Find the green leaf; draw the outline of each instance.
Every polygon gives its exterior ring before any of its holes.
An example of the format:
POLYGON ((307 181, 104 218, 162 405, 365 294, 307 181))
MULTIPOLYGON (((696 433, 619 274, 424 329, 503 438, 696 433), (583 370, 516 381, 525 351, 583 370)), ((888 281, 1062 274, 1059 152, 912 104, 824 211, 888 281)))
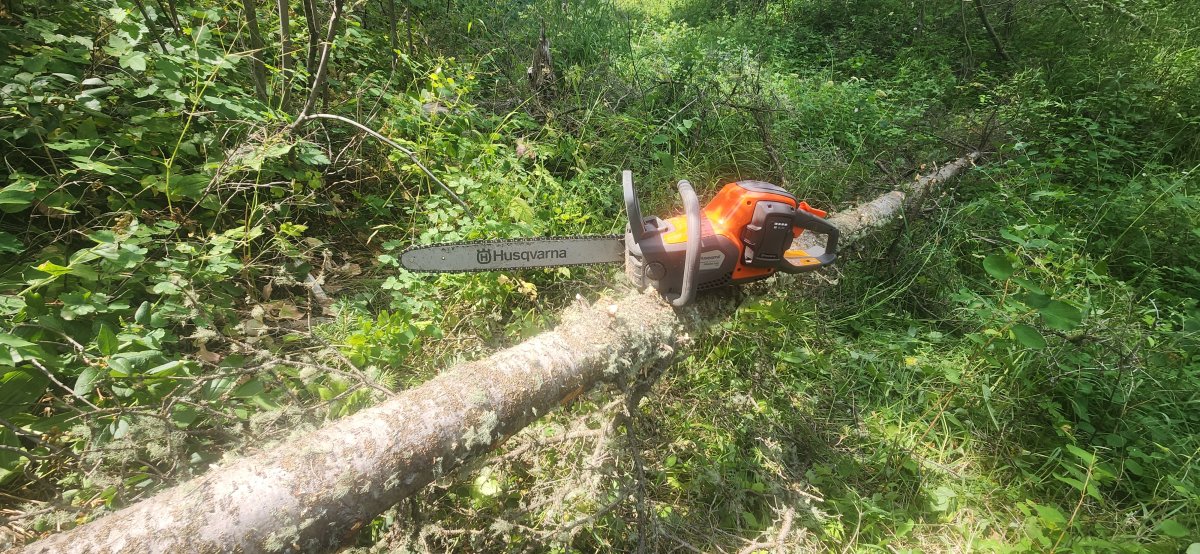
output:
POLYGON ((1040 518, 1046 526, 1052 529, 1057 529, 1067 522, 1067 518, 1056 508, 1052 506, 1037 504, 1033 504, 1040 518))
POLYGON ((985 270, 989 275, 998 280, 1006 280, 1014 273, 1014 269, 1004 254, 993 254, 986 257, 983 261, 983 266, 985 270))
POLYGON ((33 203, 37 188, 36 182, 22 179, 14 183, 7 186, 0 190, 0 210, 9 213, 15 213, 23 210, 33 203))
POLYGON ((1190 531, 1183 525, 1173 519, 1165 519, 1158 526, 1158 530, 1167 535, 1174 538, 1184 538, 1190 536, 1190 531))
POLYGON ((47 147, 54 150, 64 152, 79 150, 93 150, 103 145, 103 141, 95 139, 72 139, 53 142, 46 144, 47 147))
POLYGON ((1095 464, 1095 455, 1072 444, 1068 444, 1064 446, 1068 451, 1077 457, 1086 465, 1090 466, 1095 464))
POLYGON ((166 194, 168 198, 174 201, 186 198, 191 199, 196 199, 202 196, 210 181, 210 177, 204 174, 173 174, 168 175, 164 174, 147 176, 141 181, 144 186, 151 187, 166 194))
POLYGON ((477 488, 480 495, 487 497, 495 496, 500 493, 501 489, 499 483, 494 479, 488 478, 481 481, 477 481, 477 488))
POLYGON ((0 231, 0 253, 21 253, 24 249, 24 245, 16 236, 4 231, 0 231))
POLYGON ((105 175, 115 175, 118 168, 114 166, 82 156, 72 156, 71 161, 79 169, 87 171, 93 171, 105 175))
POLYGON ((1082 314, 1079 309, 1063 301, 1053 300, 1039 310, 1044 323, 1051 328, 1062 331, 1071 331, 1082 323, 1082 314))
POLYGON ((232 397, 245 398, 254 396, 264 392, 265 388, 261 380, 254 378, 236 388, 231 394, 232 397))
POLYGON ((1022 324, 1017 324, 1012 327, 1012 331, 1018 342, 1022 345, 1028 348, 1039 349, 1044 348, 1048 343, 1037 330, 1030 326, 1022 324))
POLYGON ((106 356, 110 356, 118 352, 119 348, 119 341, 109 325, 102 323, 96 339, 98 347, 101 353, 106 356))
POLYGON ((148 301, 144 301, 137 309, 135 312, 134 319, 138 324, 145 325, 150 324, 150 317, 151 303, 148 301))
POLYGON ((509 204, 508 209, 510 217, 516 221, 529 224, 533 223, 536 214, 526 201, 519 197, 513 197, 509 204))
POLYGON ((0 332, 0 345, 6 346, 13 349, 26 349, 37 345, 34 343, 27 341, 15 335, 8 333, 0 332))
POLYGON ((1200 542, 1190 544, 1185 553, 1186 554, 1200 554, 1200 542))
POLYGON ((181 428, 186 428, 192 424, 200 415, 196 409, 190 406, 179 404, 175 404, 170 418, 181 428))
POLYGON ((1145 476, 1145 471, 1142 465, 1135 460, 1131 458, 1124 460, 1124 468, 1129 472, 1135 475, 1140 476, 1145 476))
POLYGON ((137 72, 144 72, 147 66, 145 53, 138 51, 134 51, 123 56, 118 60, 121 67, 127 68, 137 72))
POLYGON ((119 24, 123 22, 129 13, 123 8, 115 6, 108 9, 107 14, 110 19, 119 24))
POLYGON ((34 268, 37 270, 55 277, 69 274, 72 272, 72 268, 54 263, 49 261, 45 261, 34 268))
POLYGON ((330 163, 330 160, 320 148, 310 143, 305 142, 298 145, 297 152, 297 159, 309 165, 326 165, 330 163))
POLYGON ((77 378, 73 390, 74 394, 82 397, 88 395, 95 387, 96 382, 102 374, 101 370, 95 366, 89 366, 84 369, 77 378))
POLYGON ((256 171, 261 170, 263 163, 268 160, 282 157, 292 150, 293 144, 289 143, 272 143, 274 144, 265 145, 256 150, 245 162, 248 168, 256 171))
POLYGON ((6 418, 25 411, 31 406, 46 392, 49 380, 45 375, 38 371, 30 368, 23 368, 10 371, 0 376, 0 417, 6 418))
POLYGON ((1077 479, 1057 474, 1054 474, 1053 477, 1058 480, 1066 484, 1079 491, 1083 491, 1084 487, 1084 483, 1077 479))
POLYGON ((952 502, 957 496, 957 492, 951 488, 944 485, 934 490, 932 494, 932 501, 931 506, 934 511, 943 512, 949 511, 952 507, 952 502))
POLYGON ((1026 279, 1014 276, 1013 281, 1029 292, 1036 295, 1045 295, 1045 291, 1038 285, 1026 279))
POLYGON ((10 428, 0 426, 0 445, 4 446, 9 448, 0 448, 0 485, 14 475, 19 474, 22 467, 26 462, 27 458, 16 451, 23 448, 16 434, 10 428))
POLYGON ((1047 295, 1035 293, 1026 293, 1014 295, 1016 299, 1030 307, 1035 309, 1044 307, 1050 303, 1051 297, 1047 295))
POLYGON ((173 375, 178 372, 179 369, 186 367, 187 362, 183 360, 174 360, 154 367, 144 372, 148 375, 167 376, 173 375))

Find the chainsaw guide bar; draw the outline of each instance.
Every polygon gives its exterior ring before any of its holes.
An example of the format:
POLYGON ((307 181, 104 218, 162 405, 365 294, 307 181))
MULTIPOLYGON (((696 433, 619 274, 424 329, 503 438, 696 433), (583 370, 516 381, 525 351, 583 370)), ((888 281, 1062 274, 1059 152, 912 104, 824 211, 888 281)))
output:
POLYGON ((626 249, 623 235, 587 235, 581 236, 527 238, 470 241, 411 247, 401 254, 401 265, 412 271, 442 273, 453 273, 509 270, 567 266, 575 266, 624 262, 626 249))

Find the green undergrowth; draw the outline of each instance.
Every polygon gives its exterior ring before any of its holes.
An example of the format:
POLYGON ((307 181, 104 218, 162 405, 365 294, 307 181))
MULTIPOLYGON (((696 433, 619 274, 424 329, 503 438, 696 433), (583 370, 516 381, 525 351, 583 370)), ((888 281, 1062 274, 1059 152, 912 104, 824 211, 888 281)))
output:
MULTIPOLYGON (((460 205, 405 155, 329 119, 288 127, 300 112, 316 67, 308 62, 305 11, 291 5, 292 69, 284 71, 275 3, 254 3, 265 46, 253 49, 242 2, 93 0, 62 5, 6 0, 0 8, 0 325, 0 487, 7 541, 23 541, 91 519, 300 429, 355 412, 398 390, 547 329, 564 306, 622 279, 619 266, 477 274, 417 275, 399 268, 399 254, 412 244, 531 236, 618 233, 625 229, 618 171, 633 169, 647 215, 678 211, 674 182, 687 177, 704 198, 737 178, 778 182, 819 208, 843 209, 925 174, 937 163, 982 147, 983 165, 907 212, 906 220, 849 249, 822 287, 755 286, 738 310, 699 334, 628 419, 600 392, 549 416, 495 458, 467 468, 362 528, 358 547, 579 552, 636 549, 762 550, 1174 552, 1192 548, 1200 526, 1195 467, 1200 316, 1199 67, 1194 4, 1178 1, 985 2, 1002 55, 968 3, 801 1, 395 2, 354 2, 334 35, 327 92, 315 98, 316 110, 353 118, 407 147, 469 207, 460 205), (553 56, 553 84, 531 91, 525 70, 543 28, 553 56), (254 51, 264 60, 266 90, 259 94, 251 68, 254 51)), ((312 19, 323 30, 331 6, 320 5, 312 19)))
MULTIPOLYGON (((439 517, 421 529, 427 543, 452 548, 545 548, 565 551, 671 549, 684 543, 703 550, 735 550, 779 535, 784 518, 790 521, 787 550, 1044 552, 1174 552, 1189 547, 1197 524, 1197 393, 1200 316, 1193 300, 1180 301, 1119 281, 1081 237, 1091 226, 1053 229, 1023 222, 1048 211, 1024 204, 996 212, 992 194, 1026 199, 1033 191, 1020 170, 988 170, 969 177, 953 198, 939 202, 933 215, 859 244, 838 272, 838 283, 821 287, 778 286, 760 297, 748 297, 729 319, 714 324, 671 366, 620 435, 604 449, 586 431, 599 432, 614 414, 600 411, 608 396, 603 393, 550 418, 482 468, 420 497, 439 517), (572 525, 600 510, 606 510, 580 532, 572 525), (635 461, 640 455, 646 476, 638 483, 635 461), (465 535, 445 533, 456 528, 477 530, 465 535)), ((401 530, 412 521, 393 515, 401 530)))

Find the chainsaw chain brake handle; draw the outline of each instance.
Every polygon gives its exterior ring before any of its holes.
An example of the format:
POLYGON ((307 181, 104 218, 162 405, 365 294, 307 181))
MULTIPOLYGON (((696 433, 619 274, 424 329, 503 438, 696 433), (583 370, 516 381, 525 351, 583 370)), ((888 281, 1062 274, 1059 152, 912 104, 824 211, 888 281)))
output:
MULTIPOLYGON (((647 265, 640 262, 645 255, 640 247, 648 237, 660 235, 671 230, 669 225, 656 217, 645 219, 641 216, 640 204, 633 184, 631 171, 625 169, 622 173, 624 199, 629 220, 628 234, 626 242, 628 252, 638 259, 638 276, 634 280, 641 286, 645 285, 645 280, 657 281, 664 275, 665 267, 661 261, 651 259, 647 265)), ((702 216, 699 201, 690 182, 686 180, 680 180, 677 185, 681 197, 683 201, 688 229, 682 267, 682 279, 678 291, 664 290, 663 286, 655 283, 656 288, 676 307, 684 306, 691 301, 696 291, 696 275, 699 262, 699 254, 701 243, 702 216)))
POLYGON ((684 203, 688 231, 685 254, 684 271, 681 294, 671 301, 673 306, 679 307, 688 304, 696 293, 696 275, 698 267, 702 228, 701 219, 701 210, 698 199, 689 181, 685 180, 680 180, 677 185, 681 197, 684 203))
POLYGON ((675 306, 685 305, 694 298, 696 291, 749 282, 765 278, 777 272, 798 273, 811 271, 833 264, 837 257, 839 229, 823 219, 825 212, 811 207, 780 187, 760 181, 743 181, 727 184, 702 210, 690 182, 679 180, 678 189, 684 203, 685 215, 664 220, 657 217, 643 217, 630 170, 622 173, 624 198, 629 222, 626 235, 626 273, 640 290, 652 286, 675 306), (804 231, 826 237, 824 248, 812 252, 789 248, 804 231))

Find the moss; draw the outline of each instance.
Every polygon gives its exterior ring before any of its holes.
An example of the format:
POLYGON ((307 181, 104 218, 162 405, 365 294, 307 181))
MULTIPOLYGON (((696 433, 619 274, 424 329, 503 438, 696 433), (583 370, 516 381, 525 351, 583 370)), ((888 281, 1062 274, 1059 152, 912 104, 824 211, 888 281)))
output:
POLYGON ((481 416, 478 424, 473 426, 469 427, 462 437, 463 445, 466 450, 472 451, 477 447, 485 447, 491 444, 493 440, 493 433, 498 427, 500 422, 497 413, 493 411, 488 411, 481 416))
MULTIPOLYGON (((282 526, 271 533, 264 539, 263 544, 264 550, 277 552, 286 550, 289 551, 301 542, 304 531, 315 524, 320 523, 319 519, 314 517, 305 519, 298 524, 282 526)), ((309 549, 314 549, 320 544, 311 544, 309 549)))

